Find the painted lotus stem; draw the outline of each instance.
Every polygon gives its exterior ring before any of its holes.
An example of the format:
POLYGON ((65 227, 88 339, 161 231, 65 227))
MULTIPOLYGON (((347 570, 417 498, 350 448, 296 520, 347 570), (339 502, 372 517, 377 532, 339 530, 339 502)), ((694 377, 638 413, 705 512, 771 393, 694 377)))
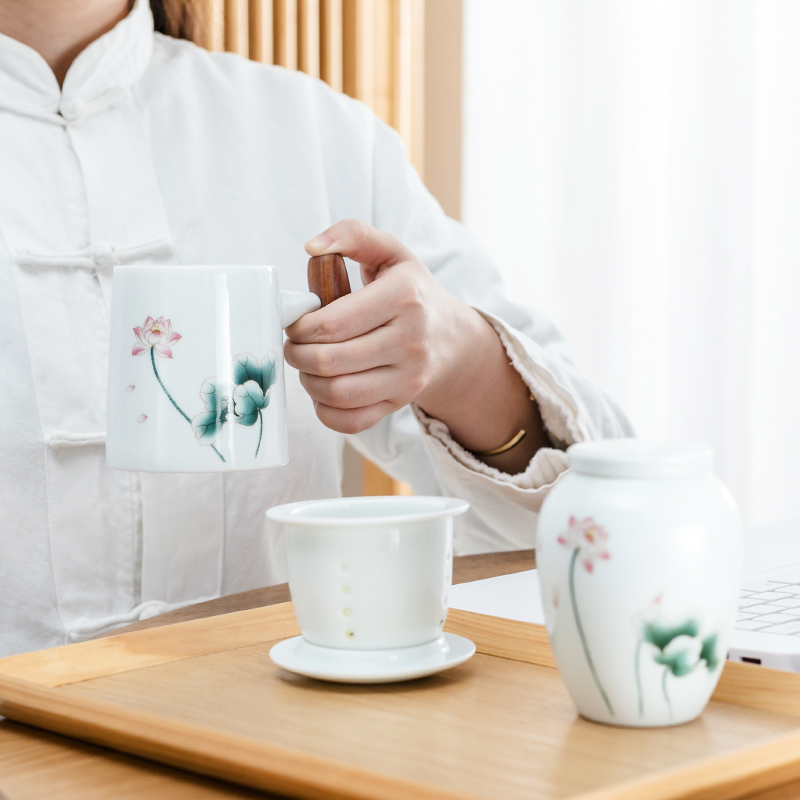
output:
POLYGON ((153 347, 150 349, 152 368, 153 366, 154 373, 160 385, 167 397, 178 412, 183 416, 186 421, 191 423, 191 421, 187 414, 180 408, 164 384, 159 374, 156 366, 153 347))
POLYGON ((640 657, 643 641, 640 639, 637 645, 635 653, 635 674, 638 697, 638 707, 640 718, 643 717, 644 712, 643 703, 643 696, 640 669, 640 657))
POLYGON ((263 431, 263 415, 262 410, 259 409, 259 434, 257 446, 254 457, 257 457, 260 447, 263 431))
POLYGON ((580 547, 576 547, 573 552, 570 562, 569 573, 569 585, 570 597, 575 621, 579 636, 590 671, 596 685, 604 701, 610 715, 614 716, 614 712, 609 699, 601 683, 597 674, 583 628, 578 609, 575 591, 574 580, 575 569, 580 551, 580 547))
MULTIPOLYGON (((175 408, 191 426, 192 421, 188 416, 179 406, 170 393, 163 382, 158 372, 155 361, 155 347, 150 348, 151 361, 154 373, 160 385, 167 397, 175 408)), ((211 447, 223 462, 227 461, 213 443, 211 447)))
POLYGON ((669 666, 665 666, 662 678, 662 692, 668 708, 669 714, 671 720, 673 715, 671 703, 667 689, 667 678, 671 671, 669 666))

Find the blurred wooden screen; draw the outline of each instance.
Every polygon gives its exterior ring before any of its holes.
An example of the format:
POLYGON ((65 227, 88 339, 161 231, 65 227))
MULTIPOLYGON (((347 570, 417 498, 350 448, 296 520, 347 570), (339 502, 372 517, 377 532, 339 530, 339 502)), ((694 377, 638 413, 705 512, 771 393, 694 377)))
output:
MULTIPOLYGON (((369 105, 377 115, 401 134, 411 161, 422 176, 424 172, 424 34, 425 0, 201 0, 206 20, 204 45, 211 50, 233 52, 260 62, 300 70, 369 105)), ((387 476, 373 464, 365 460, 362 466, 362 494, 374 495, 410 493, 410 487, 387 476)))
POLYGON ((424 170, 423 146, 424 124, 424 28, 425 0, 201 0, 207 21, 204 45, 209 49, 234 52, 261 62, 297 69, 325 81, 333 88, 365 102, 386 122, 400 131, 411 160, 421 175, 424 170))

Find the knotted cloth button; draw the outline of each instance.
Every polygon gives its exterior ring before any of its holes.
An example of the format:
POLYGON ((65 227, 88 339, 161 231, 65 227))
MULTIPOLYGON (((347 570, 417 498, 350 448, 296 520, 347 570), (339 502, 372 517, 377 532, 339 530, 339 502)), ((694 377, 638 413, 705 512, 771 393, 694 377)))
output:
POLYGON ((63 100, 59 105, 59 112, 62 117, 69 122, 75 121, 83 115, 85 111, 85 103, 67 100, 63 100))
POLYGON ((107 243, 97 243, 92 248, 92 255, 97 269, 110 269, 116 262, 114 247, 107 243))

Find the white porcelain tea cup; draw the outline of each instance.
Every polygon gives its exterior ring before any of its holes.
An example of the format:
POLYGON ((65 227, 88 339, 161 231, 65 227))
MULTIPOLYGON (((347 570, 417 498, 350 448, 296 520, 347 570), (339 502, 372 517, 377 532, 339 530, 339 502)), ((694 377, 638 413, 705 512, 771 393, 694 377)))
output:
POLYGON ((136 471, 202 472, 258 469, 288 463, 288 450, 283 363, 283 330, 304 314, 320 308, 321 300, 315 293, 280 291, 275 266, 148 266, 116 266, 113 278, 109 364, 106 459, 109 467, 136 471))
POLYGON ((355 650, 378 650, 410 647, 431 642, 441 634, 448 609, 448 595, 452 580, 453 517, 465 512, 469 506, 464 500, 440 497, 395 496, 329 499, 288 504, 271 508, 266 516, 285 525, 290 588, 296 619, 306 641, 317 646, 355 650))

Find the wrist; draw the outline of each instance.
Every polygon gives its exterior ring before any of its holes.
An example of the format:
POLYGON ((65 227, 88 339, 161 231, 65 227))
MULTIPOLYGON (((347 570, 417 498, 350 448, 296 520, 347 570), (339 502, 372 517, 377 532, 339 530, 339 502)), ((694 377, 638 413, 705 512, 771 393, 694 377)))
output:
POLYGON ((502 345, 492 327, 476 310, 457 300, 454 313, 450 314, 446 324, 442 326, 444 340, 434 344, 435 351, 439 354, 437 368, 425 387, 413 401, 428 414, 442 420, 449 410, 467 401, 467 396, 480 384, 486 368, 497 356, 496 345, 502 345))
POLYGON ((497 331, 478 311, 462 304, 464 311, 450 328, 454 341, 452 353, 446 369, 442 369, 415 401, 426 414, 446 424, 453 439, 486 463, 504 472, 514 474, 524 469, 536 451, 547 443, 537 404, 532 398, 529 388, 513 366, 497 331), (523 429, 525 434, 512 449, 496 454, 490 452, 514 439, 523 429))
POLYGON ((454 439, 469 451, 480 451, 492 449, 508 441, 528 423, 530 402, 528 389, 514 368, 496 331, 482 315, 471 307, 459 303, 462 307, 447 327, 450 343, 445 365, 414 401, 427 414, 445 423, 454 439))

